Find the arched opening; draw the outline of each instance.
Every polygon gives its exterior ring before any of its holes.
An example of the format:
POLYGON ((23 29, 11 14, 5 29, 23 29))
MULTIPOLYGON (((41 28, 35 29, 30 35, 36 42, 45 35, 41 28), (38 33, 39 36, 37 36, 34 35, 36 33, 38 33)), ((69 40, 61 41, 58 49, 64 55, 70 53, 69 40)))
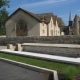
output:
POLYGON ((27 36, 28 34, 27 25, 25 21, 21 19, 21 20, 18 21, 16 25, 16 35, 19 36, 27 36))
POLYGON ((51 36, 53 36, 53 30, 51 30, 51 36))

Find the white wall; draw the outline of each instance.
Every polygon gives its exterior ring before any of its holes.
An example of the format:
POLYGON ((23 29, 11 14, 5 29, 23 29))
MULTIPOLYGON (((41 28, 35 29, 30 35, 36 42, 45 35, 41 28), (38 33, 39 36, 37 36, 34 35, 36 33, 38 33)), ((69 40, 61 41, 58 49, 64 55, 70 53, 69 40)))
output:
POLYGON ((40 36, 47 36, 47 24, 44 23, 44 26, 43 23, 40 23, 40 36), (44 29, 44 33, 43 31, 44 29))
POLYGON ((55 36, 60 36, 60 26, 59 28, 58 24, 56 20, 55 31, 55 36))
POLYGON ((49 32, 49 36, 60 36, 60 27, 58 27, 58 24, 56 20, 56 25, 54 25, 54 19, 53 21, 52 16, 49 24, 48 23, 49 32), (52 31, 53 31, 53 32, 52 33, 52 31))
POLYGON ((48 32, 49 30, 49 36, 54 36, 54 26, 52 16, 49 24, 48 25, 48 30, 49 28, 48 32), (53 31, 53 32, 52 33, 52 31, 53 31))

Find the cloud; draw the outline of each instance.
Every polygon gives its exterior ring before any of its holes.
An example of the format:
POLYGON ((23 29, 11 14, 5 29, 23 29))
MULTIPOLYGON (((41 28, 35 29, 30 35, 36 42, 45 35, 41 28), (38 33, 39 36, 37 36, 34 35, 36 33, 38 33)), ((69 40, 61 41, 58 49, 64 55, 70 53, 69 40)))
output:
POLYGON ((80 10, 76 10, 79 12, 80 12, 80 10))
POLYGON ((42 6, 49 5, 54 3, 58 3, 63 2, 68 0, 45 0, 43 1, 35 2, 22 5, 20 6, 25 7, 36 7, 40 6, 41 7, 42 6))
POLYGON ((15 2, 18 0, 14 1, 16 0, 11 0, 10 5, 11 3, 10 8, 8 8, 6 9, 10 12, 8 13, 12 13, 12 11, 13 11, 20 7, 26 9, 27 7, 27 10, 33 10, 33 12, 37 10, 37 12, 39 8, 39 10, 42 9, 40 10, 48 9, 48 8, 53 6, 59 3, 61 3, 61 5, 65 2, 66 4, 66 1, 68 2, 70 0, 24 0, 25 1, 21 0, 19 2, 15 2), (14 5, 15 3, 15 7, 14 5))
POLYGON ((17 9, 19 7, 25 8, 29 9, 34 8, 34 9, 39 7, 43 8, 48 7, 52 5, 57 3, 61 3, 69 0, 23 0, 25 1, 20 0, 20 2, 15 2, 15 0, 12 0, 11 3, 10 8, 7 10, 11 11, 17 9), (15 7, 14 5, 15 3, 15 7), (17 5, 17 3, 18 3, 18 4, 17 5))

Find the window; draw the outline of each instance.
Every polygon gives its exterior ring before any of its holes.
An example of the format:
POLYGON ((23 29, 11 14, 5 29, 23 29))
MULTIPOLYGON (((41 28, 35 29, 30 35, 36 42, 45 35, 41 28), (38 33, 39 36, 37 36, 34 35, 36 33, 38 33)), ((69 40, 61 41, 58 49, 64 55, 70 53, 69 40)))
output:
POLYGON ((17 26, 16 29, 19 30, 20 28, 20 26, 17 22, 17 26))
POLYGON ((53 30, 51 30, 51 36, 53 36, 53 30))
POLYGON ((43 30, 43 33, 45 33, 45 30, 43 30))
POLYGON ((51 28, 52 26, 52 20, 51 22, 51 28))
POLYGON ((17 28, 15 29, 20 30, 18 29, 22 30, 26 30, 27 29, 27 25, 25 21, 21 20, 20 19, 17 23, 17 28))

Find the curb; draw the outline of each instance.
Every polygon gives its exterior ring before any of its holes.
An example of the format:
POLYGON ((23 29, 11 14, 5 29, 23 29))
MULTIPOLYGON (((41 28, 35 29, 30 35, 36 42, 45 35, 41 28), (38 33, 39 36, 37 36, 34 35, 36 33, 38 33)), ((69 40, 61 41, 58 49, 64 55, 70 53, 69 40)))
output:
POLYGON ((0 50, 0 52, 8 54, 12 54, 17 55, 30 57, 35 58, 47 60, 59 62, 69 64, 76 65, 80 65, 80 61, 76 58, 72 58, 68 57, 58 56, 46 54, 42 54, 38 53, 39 54, 35 53, 33 54, 32 52, 28 52, 16 51, 12 51, 8 49, 2 49, 4 50, 0 50))
POLYGON ((29 65, 29 64, 26 64, 21 62, 13 61, 13 60, 9 60, 10 59, 0 58, 0 61, 6 62, 6 63, 8 63, 35 71, 43 73, 43 72, 49 73, 51 75, 51 78, 52 80, 60 80, 58 79, 57 71, 54 70, 46 69, 46 68, 37 67, 37 66, 29 65), (54 78, 53 77, 54 77, 54 78), (52 78, 53 78, 53 79, 52 78))

